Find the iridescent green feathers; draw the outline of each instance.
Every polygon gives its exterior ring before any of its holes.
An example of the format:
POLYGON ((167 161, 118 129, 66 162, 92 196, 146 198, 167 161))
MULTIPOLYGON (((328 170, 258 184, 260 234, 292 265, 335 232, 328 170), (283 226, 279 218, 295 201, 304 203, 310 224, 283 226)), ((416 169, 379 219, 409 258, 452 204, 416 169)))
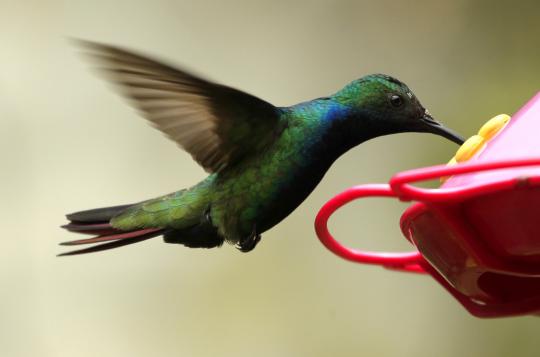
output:
POLYGON ((212 197, 210 187, 213 175, 197 185, 189 189, 182 190, 134 205, 111 218, 110 223, 114 228, 122 230, 130 230, 153 227, 164 227, 176 229, 183 229, 197 224, 210 204, 212 197))
POLYGON ((411 94, 410 89, 403 83, 393 77, 383 74, 372 74, 353 81, 345 86, 331 97, 332 99, 351 108, 364 108, 367 106, 376 106, 380 109, 384 108, 387 104, 388 94, 392 93, 411 94))

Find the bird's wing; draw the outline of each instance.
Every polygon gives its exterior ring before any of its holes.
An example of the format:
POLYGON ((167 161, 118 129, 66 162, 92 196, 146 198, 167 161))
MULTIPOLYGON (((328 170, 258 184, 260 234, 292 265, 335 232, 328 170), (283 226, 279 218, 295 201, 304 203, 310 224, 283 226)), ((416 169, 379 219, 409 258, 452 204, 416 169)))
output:
POLYGON ((141 55, 117 47, 84 41, 79 42, 89 55, 97 60, 106 77, 118 86, 120 90, 142 113, 151 123, 189 153, 206 171, 217 172, 249 155, 255 154, 269 145, 279 129, 279 116, 277 110, 273 105, 251 95, 238 90, 211 82, 194 75, 141 55))

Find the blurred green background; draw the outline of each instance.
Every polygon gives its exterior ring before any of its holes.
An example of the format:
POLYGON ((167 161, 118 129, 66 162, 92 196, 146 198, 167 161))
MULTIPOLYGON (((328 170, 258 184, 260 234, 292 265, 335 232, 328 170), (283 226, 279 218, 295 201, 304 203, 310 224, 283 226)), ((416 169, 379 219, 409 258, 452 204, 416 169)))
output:
MULTIPOLYGON (((319 206, 336 193, 354 184, 385 181, 397 171, 447 162, 456 148, 453 144, 431 135, 404 134, 376 139, 357 147, 336 162, 313 194, 289 218, 267 233, 258 248, 246 256, 228 245, 216 250, 191 250, 155 239, 107 253, 57 259, 58 243, 76 237, 60 230, 65 212, 138 201, 191 185, 206 175, 188 156, 138 117, 130 107, 90 72, 67 39, 73 37, 127 46, 182 65, 215 80, 247 91, 282 106, 332 93, 351 80, 372 72, 390 73, 406 82, 436 117, 468 137, 492 116, 502 112, 512 114, 539 89, 540 37, 539 2, 461 1, 213 1, 0 1, 0 183, 2 238, 0 253, 0 356, 256 356, 540 356, 540 318, 526 317, 491 320, 474 319, 432 279, 348 263, 332 255, 317 241, 312 224, 319 206)), ((347 244, 373 249, 401 250, 410 248, 398 229, 398 219, 406 204, 382 200, 366 200, 343 208, 331 222, 331 230, 347 244)))

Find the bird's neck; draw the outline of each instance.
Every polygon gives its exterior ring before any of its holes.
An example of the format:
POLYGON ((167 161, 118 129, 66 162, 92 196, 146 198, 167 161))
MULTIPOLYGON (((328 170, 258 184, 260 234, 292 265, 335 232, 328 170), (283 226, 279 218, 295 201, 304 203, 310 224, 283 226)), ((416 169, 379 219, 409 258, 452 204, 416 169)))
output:
POLYGON ((318 99, 308 102, 299 104, 291 108, 295 114, 291 124, 296 125, 302 128, 306 148, 310 150, 313 154, 317 156, 317 160, 323 160, 325 164, 329 165, 345 152, 361 143, 370 139, 385 134, 375 127, 373 122, 367 115, 364 117, 354 112, 346 106, 336 101, 332 97, 318 99))
POLYGON ((303 103, 287 108, 282 108, 283 130, 275 146, 276 151, 269 151, 268 156, 275 167, 279 166, 278 177, 271 175, 270 180, 272 187, 276 188, 275 199, 267 201, 266 214, 262 215, 258 227, 263 230, 268 229, 283 219, 299 205, 313 190, 321 180, 334 161, 349 149, 372 137, 367 130, 365 135, 352 135, 350 128, 349 112, 346 107, 335 102, 329 98, 322 98, 309 102, 303 103))

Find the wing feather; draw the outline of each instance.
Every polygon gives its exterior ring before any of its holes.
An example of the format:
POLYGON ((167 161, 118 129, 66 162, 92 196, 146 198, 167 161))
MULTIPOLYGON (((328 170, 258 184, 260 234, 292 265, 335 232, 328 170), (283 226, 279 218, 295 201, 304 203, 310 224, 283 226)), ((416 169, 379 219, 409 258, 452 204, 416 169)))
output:
POLYGON ((276 108, 267 102, 246 93, 208 81, 185 71, 121 48, 92 42, 80 41, 82 45, 90 56, 99 62, 101 70, 109 80, 118 86, 122 94, 131 100, 134 105, 151 124, 192 155, 195 160, 209 172, 217 172, 249 155, 257 153, 271 143, 279 126, 279 116, 276 108))

